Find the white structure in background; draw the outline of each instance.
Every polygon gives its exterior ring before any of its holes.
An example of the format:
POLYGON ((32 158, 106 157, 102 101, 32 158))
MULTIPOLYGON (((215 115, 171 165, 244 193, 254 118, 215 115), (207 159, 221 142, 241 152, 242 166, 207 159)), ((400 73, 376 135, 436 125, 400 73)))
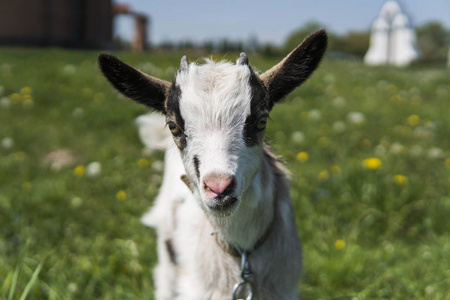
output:
POLYGON ((408 64, 420 56, 416 46, 416 40, 415 33, 410 24, 408 17, 403 13, 399 4, 397 1, 390 0, 385 3, 382 8, 379 17, 373 22, 369 49, 364 58, 366 64, 373 65, 379 65, 390 64, 398 66, 403 66, 408 64))

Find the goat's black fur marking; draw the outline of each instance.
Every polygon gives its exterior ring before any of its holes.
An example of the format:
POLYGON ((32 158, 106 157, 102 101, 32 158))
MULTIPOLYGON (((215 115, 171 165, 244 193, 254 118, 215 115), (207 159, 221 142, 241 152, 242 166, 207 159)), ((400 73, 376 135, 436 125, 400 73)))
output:
POLYGON ((303 83, 313 72, 318 66, 326 50, 328 38, 325 30, 322 29, 315 32, 308 37, 281 62, 270 70, 266 74, 262 74, 261 77, 269 93, 269 109, 272 109, 273 105, 284 98, 288 94, 303 83))
POLYGON ((131 66, 123 62, 119 59, 111 54, 101 53, 98 58, 99 67, 104 75, 116 90, 135 101, 148 107, 163 113, 167 113, 164 104, 167 95, 169 83, 165 81, 152 77, 143 73, 131 66))
POLYGON ((178 125, 180 129, 184 132, 185 128, 184 127, 185 123, 184 120, 181 115, 180 108, 181 88, 176 84, 175 80, 170 89, 168 98, 167 103, 167 115, 175 117, 176 124, 178 125))
POLYGON ((200 163, 199 159, 197 155, 194 155, 193 159, 195 172, 196 175, 198 180, 200 179, 200 174, 199 167, 200 163))
POLYGON ((175 265, 177 265, 177 259, 174 247, 171 239, 169 239, 165 241, 165 243, 166 249, 169 255, 170 261, 175 265))
POLYGON ((250 67, 251 73, 249 80, 249 82, 251 89, 251 104, 250 102, 251 111, 250 115, 246 119, 244 127, 244 141, 248 147, 258 145, 263 135, 264 130, 262 131, 257 129, 256 125, 259 119, 263 114, 268 112, 267 107, 267 92, 262 82, 258 76, 254 72, 250 67))
POLYGON ((173 120, 181 130, 183 132, 179 136, 175 137, 174 135, 174 140, 180 150, 184 149, 186 145, 186 137, 184 133, 185 129, 185 124, 184 120, 181 115, 180 106, 181 91, 180 87, 176 83, 175 79, 170 89, 166 107, 167 111, 167 117, 173 119, 173 120))

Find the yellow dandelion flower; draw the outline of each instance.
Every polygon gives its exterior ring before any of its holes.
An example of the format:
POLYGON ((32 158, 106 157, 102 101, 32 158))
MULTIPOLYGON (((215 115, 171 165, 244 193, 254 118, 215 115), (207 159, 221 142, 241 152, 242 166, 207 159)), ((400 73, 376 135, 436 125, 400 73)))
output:
POLYGON ((80 178, 84 176, 85 174, 85 167, 83 165, 79 165, 74 169, 73 173, 75 176, 80 178))
POLYGON ((150 163, 148 159, 142 158, 138 161, 138 166, 141 168, 145 168, 149 167, 150 163))
POLYGON ((329 139, 326 137, 321 137, 320 139, 319 137, 318 143, 323 146, 325 146, 329 144, 329 139))
POLYGON ((331 96, 335 96, 337 95, 337 91, 336 87, 332 84, 331 84, 327 86, 325 90, 327 94, 331 96))
POLYGON ((341 172, 341 168, 337 165, 332 165, 330 169, 331 171, 331 173, 336 174, 342 173, 341 172))
POLYGON ((22 185, 22 189, 26 191, 27 191, 31 190, 32 186, 31 182, 24 182, 22 185))
POLYGON ((326 170, 324 170, 320 172, 318 176, 318 179, 321 180, 328 180, 330 176, 329 172, 326 170))
POLYGON ((365 91, 363 87, 359 86, 357 88, 356 86, 353 90, 353 95, 356 96, 360 96, 360 97, 364 96, 365 91))
POLYGON ((17 103, 21 101, 21 95, 18 93, 14 93, 10 95, 9 98, 12 103, 17 103))
POLYGON ((397 94, 392 96, 391 96, 389 100, 390 100, 390 102, 394 104, 398 104, 403 103, 405 99, 399 95, 397 94))
POLYGON ((94 100, 99 102, 105 100, 105 95, 103 93, 99 92, 100 93, 96 93, 94 96, 94 100))
POLYGON ((445 164, 447 168, 450 168, 450 158, 448 158, 445 160, 445 164))
POLYGON ((31 95, 32 91, 32 89, 30 87, 26 86, 24 87, 20 90, 20 93, 23 95, 31 95))
POLYGON ((401 134, 405 136, 407 136, 411 134, 412 133, 412 129, 410 127, 406 126, 402 126, 400 130, 401 134))
POLYGON ((380 159, 376 158, 371 158, 363 160, 362 164, 364 168, 374 170, 379 169, 382 165, 382 163, 380 159))
POLYGON ((309 160, 309 156, 308 153, 303 151, 304 152, 299 152, 296 157, 299 162, 304 163, 309 160))
POLYGON ((412 106, 419 107, 421 103, 421 98, 418 96, 413 96, 410 101, 410 105, 412 106))
POLYGON ((116 195, 116 199, 122 201, 124 201, 125 200, 127 196, 125 191, 121 190, 117 192, 116 195))
POLYGON ((29 107, 33 106, 34 102, 33 103, 33 99, 25 99, 23 102, 23 106, 28 107, 29 107))
POLYGON ((309 118, 309 113, 308 111, 304 111, 300 114, 300 117, 303 121, 307 121, 309 118))
POLYGON ((24 161, 26 157, 26 154, 22 151, 17 152, 15 154, 15 158, 19 161, 24 161))
POLYGON ((360 146, 365 149, 370 148, 371 146, 371 142, 370 140, 366 138, 367 139, 363 139, 360 143, 360 146))
POLYGON ((420 120, 420 117, 417 115, 413 114, 408 117, 407 122, 409 125, 413 127, 419 124, 420 120))
POLYGON ((397 185, 402 186, 406 186, 408 183, 408 178, 406 176, 398 174, 393 177, 393 182, 397 185))
POLYGON ((309 184, 309 180, 306 178, 301 178, 299 182, 300 185, 304 187, 308 186, 309 184))
POLYGON ((362 164, 364 168, 369 169, 375 170, 380 168, 382 164, 382 162, 377 158, 371 158, 363 160, 362 164))
POLYGON ((398 89, 396 85, 392 84, 388 84, 385 89, 387 90, 385 91, 391 94, 395 94, 396 93, 398 89))
POLYGON ((335 248, 339 250, 341 250, 345 248, 346 244, 344 240, 340 239, 336 240, 335 244, 335 248))
POLYGON ((385 147, 385 148, 389 146, 391 144, 386 140, 381 140, 379 144, 380 146, 385 147))
POLYGON ((85 97, 91 97, 93 93, 93 91, 89 88, 83 88, 81 94, 82 92, 82 96, 85 97))

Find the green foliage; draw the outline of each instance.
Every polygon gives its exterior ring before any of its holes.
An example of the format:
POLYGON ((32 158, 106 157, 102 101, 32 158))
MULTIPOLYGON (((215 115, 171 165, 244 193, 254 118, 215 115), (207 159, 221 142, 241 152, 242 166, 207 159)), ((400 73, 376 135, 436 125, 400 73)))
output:
POLYGON ((448 49, 450 41, 450 30, 448 30, 439 22, 429 22, 418 28, 417 27, 418 44, 421 51, 422 56, 422 60, 428 62, 441 62, 446 61, 448 53, 448 49))
MULTIPOLYGON (((342 57, 343 56, 351 57, 352 56, 362 58, 365 54, 369 46, 370 32, 356 32, 352 31, 342 35, 336 34, 329 30, 328 33, 329 42, 327 51, 329 55, 342 57)), ((298 45, 310 34, 314 31, 321 28, 326 28, 325 25, 315 22, 309 22, 289 35, 284 45, 284 52, 288 53, 298 45)))
MULTIPOLYGON (((287 38, 284 44, 284 53, 288 53, 298 46, 305 38, 313 32, 321 28, 325 28, 327 27, 322 24, 314 21, 310 21, 303 26, 291 33, 287 38)), ((332 45, 334 36, 329 34, 329 47, 333 46, 332 45)))
MULTIPOLYGON (((305 271, 300 288, 305 299, 447 299, 450 282, 450 186, 450 125, 448 102, 450 91, 450 71, 444 68, 415 66, 403 69, 367 67, 358 62, 325 61, 309 81, 273 110, 266 137, 283 157, 292 173, 292 197, 296 213, 299 234, 303 242, 305 271)), ((117 95, 96 69, 96 52, 81 52, 52 49, 0 49, 0 197, 0 299, 18 299, 25 294, 28 299, 153 299, 152 269, 157 262, 155 232, 140 225, 139 218, 151 205, 161 182, 162 153, 149 154, 144 151, 132 120, 147 111, 117 95), (64 166, 52 165, 48 154, 62 149, 72 159, 64 166), (90 167, 92 162, 101 163, 101 173, 94 173, 90 167)), ((123 52, 117 54, 126 61, 155 76, 170 80, 173 76, 181 55, 134 54, 123 52)), ((277 62, 276 58, 249 58, 257 69, 265 70, 277 62)), ((188 57, 193 62, 199 57, 188 57)))

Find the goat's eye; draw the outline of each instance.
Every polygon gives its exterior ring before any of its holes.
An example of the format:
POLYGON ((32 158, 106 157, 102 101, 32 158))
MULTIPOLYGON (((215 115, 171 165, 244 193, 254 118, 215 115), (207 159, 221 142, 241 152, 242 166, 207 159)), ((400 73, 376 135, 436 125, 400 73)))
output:
POLYGON ((181 129, 173 122, 168 122, 167 124, 173 136, 177 136, 181 133, 181 129))
POLYGON ((256 128, 259 130, 261 130, 265 129, 267 121, 267 116, 261 116, 258 120, 256 124, 256 128))

